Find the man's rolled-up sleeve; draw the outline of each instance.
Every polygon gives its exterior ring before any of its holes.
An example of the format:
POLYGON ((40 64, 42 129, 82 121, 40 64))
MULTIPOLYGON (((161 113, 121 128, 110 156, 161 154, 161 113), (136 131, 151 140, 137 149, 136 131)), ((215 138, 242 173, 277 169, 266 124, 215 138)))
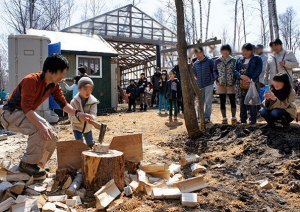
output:
POLYGON ((51 93, 53 97, 57 103, 62 109, 68 104, 63 94, 61 87, 58 85, 56 85, 52 93, 51 93))

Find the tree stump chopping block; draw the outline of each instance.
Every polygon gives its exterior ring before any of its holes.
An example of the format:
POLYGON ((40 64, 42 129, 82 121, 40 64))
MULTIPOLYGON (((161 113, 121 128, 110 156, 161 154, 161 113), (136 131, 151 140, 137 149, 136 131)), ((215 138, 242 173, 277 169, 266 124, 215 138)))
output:
POLYGON ((82 152, 83 165, 82 167, 83 179, 85 187, 94 191, 97 191, 109 181, 114 178, 115 183, 122 192, 124 188, 124 170, 125 162, 124 155, 122 152, 115 150, 110 150, 106 153, 102 153, 91 151, 86 151, 82 152))

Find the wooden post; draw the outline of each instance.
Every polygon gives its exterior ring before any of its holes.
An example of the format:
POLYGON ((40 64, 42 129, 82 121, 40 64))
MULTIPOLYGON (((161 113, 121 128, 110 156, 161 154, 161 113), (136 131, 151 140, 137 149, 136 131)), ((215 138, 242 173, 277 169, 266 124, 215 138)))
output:
POLYGON ((122 152, 115 150, 110 150, 106 153, 102 153, 90 151, 86 151, 82 152, 83 165, 82 169, 83 175, 83 180, 85 187, 94 191, 98 190, 113 178, 118 188, 122 191, 124 187, 124 166, 125 164, 124 155, 122 152))

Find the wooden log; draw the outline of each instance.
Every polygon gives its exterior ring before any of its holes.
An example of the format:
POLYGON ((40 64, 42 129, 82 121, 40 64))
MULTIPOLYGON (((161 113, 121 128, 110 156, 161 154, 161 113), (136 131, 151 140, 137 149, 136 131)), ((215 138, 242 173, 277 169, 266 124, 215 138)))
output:
POLYGON ((43 212, 52 212, 56 211, 56 207, 55 203, 48 202, 43 206, 42 211, 43 212))
POLYGON ((11 207, 11 211, 14 212, 20 212, 35 211, 39 211, 37 200, 37 199, 25 196, 19 195, 17 199, 15 201, 16 204, 11 207))
POLYGON ((179 199, 181 196, 181 191, 177 188, 173 187, 175 188, 153 188, 152 190, 151 197, 154 199, 179 199))
POLYGON ((76 177, 75 178, 69 187, 66 192, 66 194, 70 196, 74 196, 77 190, 80 188, 83 181, 83 177, 82 173, 77 173, 76 177))
POLYGON ((11 174, 7 174, 6 179, 7 181, 11 182, 26 181, 30 179, 30 176, 28 174, 24 173, 9 173, 11 174))
POLYGON ((47 199, 48 197, 48 202, 60 202, 65 203, 67 198, 67 195, 59 195, 57 196, 48 196, 47 199))
POLYGON ((7 210, 14 204, 15 200, 13 198, 9 198, 4 201, 0 203, 0 211, 6 211, 7 210))
POLYGON ((85 151, 82 153, 83 163, 82 169, 83 175, 83 179, 85 187, 94 191, 99 189, 112 179, 114 179, 115 183, 120 190, 123 190, 124 186, 124 166, 125 162, 123 153, 116 150, 110 150, 106 153, 99 153, 91 151, 85 151))
POLYGON ((186 155, 180 158, 180 164, 181 166, 190 165, 188 164, 199 162, 200 158, 199 156, 195 154, 190 154, 192 155, 186 155))
POLYGON ((97 191, 94 195, 96 198, 96 208, 99 209, 103 209, 107 207, 115 198, 119 196, 121 192, 120 191, 116 185, 114 181, 114 179, 113 179, 108 182, 108 183, 101 187, 101 189, 97 191))
POLYGON ((68 189, 66 188, 70 188, 69 187, 72 183, 72 179, 69 175, 66 181, 65 181, 62 187, 63 190, 68 189))

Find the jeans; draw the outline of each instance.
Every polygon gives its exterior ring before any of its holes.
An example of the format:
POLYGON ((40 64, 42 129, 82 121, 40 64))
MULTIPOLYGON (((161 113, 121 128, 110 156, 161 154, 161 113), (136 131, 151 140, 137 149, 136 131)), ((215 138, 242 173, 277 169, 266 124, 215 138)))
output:
POLYGON ((83 135, 88 146, 92 146, 96 143, 95 142, 93 139, 92 131, 86 132, 88 133, 83 133, 79 131, 75 130, 73 130, 74 136, 76 140, 84 141, 83 140, 83 135))
POLYGON ((162 106, 164 102, 164 110, 167 111, 168 109, 168 102, 165 97, 165 94, 159 94, 159 100, 158 109, 160 113, 162 110, 162 106))
POLYGON ((140 109, 143 110, 143 109, 146 110, 147 108, 147 97, 146 93, 140 93, 140 109))
POLYGON ((242 95, 240 99, 240 115, 241 121, 242 123, 246 123, 248 118, 248 114, 247 113, 249 109, 250 115, 250 120, 251 124, 255 124, 257 120, 257 107, 256 105, 252 106, 249 106, 244 104, 245 96, 242 95))
POLYGON ((174 117, 177 117, 178 113, 178 109, 177 100, 168 100, 169 106, 169 116, 172 117, 173 113, 173 106, 174 108, 174 117))
POLYGON ((283 109, 277 109, 269 110, 265 108, 262 108, 260 111, 261 116, 266 120, 269 125, 274 125, 275 122, 280 121, 284 125, 286 125, 293 121, 293 119, 287 111, 283 109))
MULTIPOLYGON (((204 112, 204 116, 205 120, 209 120, 210 121, 212 110, 213 91, 213 85, 209 85, 201 89, 202 91, 202 98, 204 105, 205 110, 204 112)), ((198 119, 200 119, 200 105, 198 104, 198 115, 198 119)), ((198 99, 198 103, 201 102, 198 99)))

